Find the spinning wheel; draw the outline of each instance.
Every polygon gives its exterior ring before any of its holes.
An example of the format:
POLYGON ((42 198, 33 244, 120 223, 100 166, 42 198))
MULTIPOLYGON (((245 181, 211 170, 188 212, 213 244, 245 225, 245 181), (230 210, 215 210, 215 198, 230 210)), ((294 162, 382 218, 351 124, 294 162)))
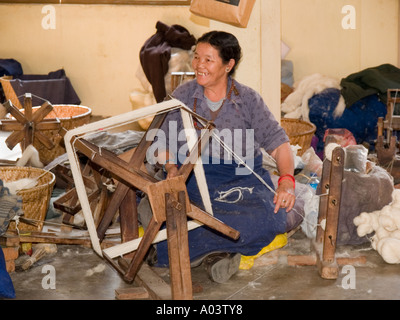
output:
POLYGON ((175 99, 141 109, 110 119, 105 119, 89 125, 68 131, 65 136, 65 143, 69 157, 76 188, 91 238, 94 250, 105 258, 116 270, 122 274, 125 281, 132 282, 136 276, 146 254, 152 243, 167 239, 170 268, 172 299, 192 299, 192 290, 188 240, 188 230, 204 224, 233 239, 238 239, 240 233, 216 219, 210 214, 191 204, 187 192, 185 183, 190 173, 194 168, 197 179, 201 176, 195 166, 202 149, 210 137, 213 124, 195 114, 175 99), (154 119, 148 130, 156 129, 160 127, 166 116, 165 111, 180 108, 184 124, 189 120, 193 128, 193 121, 190 116, 207 123, 196 143, 189 145, 190 153, 180 168, 176 177, 161 181, 156 180, 141 169, 146 153, 152 142, 147 140, 145 134, 129 161, 123 160, 111 152, 100 148, 79 136, 79 134, 118 123, 126 122, 130 119, 136 119, 154 114, 154 119), (102 220, 96 229, 94 223, 84 185, 72 146, 89 158, 91 162, 106 170, 119 179, 118 185, 109 202, 102 220), (137 220, 136 200, 133 196, 137 189, 142 191, 148 195, 153 214, 150 222, 142 238, 136 240, 137 220), (122 239, 124 243, 101 251, 100 244, 113 217, 119 209, 122 239), (112 260, 135 250, 133 258, 129 265, 120 265, 112 260), (165 221, 166 229, 160 230, 165 221), (188 222, 186 217, 190 217, 193 221, 188 222))
POLYGON ((5 141, 8 148, 12 149, 19 143, 21 143, 21 149, 25 150, 27 146, 33 143, 34 139, 39 140, 46 148, 50 149, 54 148, 54 144, 47 136, 43 134, 42 130, 55 130, 60 129, 60 121, 57 119, 45 119, 46 115, 50 113, 53 109, 53 106, 47 101, 39 108, 33 112, 32 107, 32 97, 30 93, 26 93, 24 97, 24 114, 8 100, 4 105, 8 113, 9 113, 16 119, 14 120, 4 119, 0 121, 0 130, 9 131, 13 131, 5 141))

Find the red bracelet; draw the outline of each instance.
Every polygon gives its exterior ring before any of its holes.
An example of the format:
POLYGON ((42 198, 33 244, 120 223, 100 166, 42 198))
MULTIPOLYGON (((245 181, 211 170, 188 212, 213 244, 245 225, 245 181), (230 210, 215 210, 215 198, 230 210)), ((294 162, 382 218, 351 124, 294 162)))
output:
POLYGON ((286 179, 290 179, 293 183, 293 188, 295 188, 295 179, 293 175, 289 174, 286 174, 282 176, 278 179, 278 186, 279 186, 282 180, 286 179))

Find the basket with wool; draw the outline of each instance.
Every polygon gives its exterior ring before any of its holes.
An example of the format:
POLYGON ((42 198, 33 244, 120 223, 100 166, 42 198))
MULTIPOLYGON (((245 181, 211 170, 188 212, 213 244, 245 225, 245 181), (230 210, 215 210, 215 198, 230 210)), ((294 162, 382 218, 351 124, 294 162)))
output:
MULTIPOLYGON (((41 231, 43 227, 43 222, 45 219, 48 209, 55 181, 55 175, 47 170, 30 167, 19 167, 14 166, 10 167, 0 167, 0 180, 2 180, 5 186, 10 182, 22 181, 20 179, 28 179, 36 183, 33 187, 25 189, 20 189, 15 193, 22 198, 22 205, 23 217, 32 220, 33 224, 19 222, 17 227, 19 231, 41 231)), ((9 226, 10 230, 16 230, 16 222, 12 221, 9 226)))
POLYGON ((296 155, 301 156, 311 147, 312 138, 316 130, 316 126, 313 123, 297 119, 283 118, 281 120, 281 125, 287 134, 290 140, 290 144, 294 146, 299 145, 301 148, 296 155))

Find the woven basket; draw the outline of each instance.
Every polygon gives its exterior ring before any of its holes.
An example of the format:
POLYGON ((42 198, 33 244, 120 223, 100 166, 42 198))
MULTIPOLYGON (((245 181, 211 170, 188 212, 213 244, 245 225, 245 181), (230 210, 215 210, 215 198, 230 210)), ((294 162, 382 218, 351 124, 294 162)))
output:
MULTIPOLYGON (((69 130, 83 125, 89 123, 91 115, 91 109, 85 106, 77 105, 53 105, 53 110, 44 119, 53 119, 58 118, 62 127, 69 130)), ((55 147, 51 149, 47 149, 41 142, 36 139, 33 142, 33 146, 38 150, 40 161, 46 165, 59 156, 67 152, 63 144, 63 137, 60 135, 58 130, 47 130, 42 132, 54 143, 55 147)), ((39 107, 34 107, 32 111, 35 112, 39 107)))
MULTIPOLYGON (((18 191, 17 195, 21 196, 22 200, 22 208, 24 213, 23 217, 33 219, 39 221, 37 226, 32 225, 21 222, 17 225, 20 231, 41 231, 44 224, 39 222, 44 220, 47 213, 51 196, 55 182, 55 175, 49 171, 37 168, 29 167, 18 167, 14 166, 12 167, 0 167, 0 180, 8 182, 11 181, 15 181, 24 178, 38 178, 38 182, 36 186, 32 188, 18 191)), ((10 230, 15 230, 15 222, 11 221, 9 227, 10 230)))
POLYGON ((281 121, 281 125, 286 132, 290 140, 290 144, 294 146, 299 145, 301 148, 297 153, 298 156, 302 156, 311 146, 312 138, 316 130, 316 126, 313 123, 304 121, 298 119, 282 118, 281 121))

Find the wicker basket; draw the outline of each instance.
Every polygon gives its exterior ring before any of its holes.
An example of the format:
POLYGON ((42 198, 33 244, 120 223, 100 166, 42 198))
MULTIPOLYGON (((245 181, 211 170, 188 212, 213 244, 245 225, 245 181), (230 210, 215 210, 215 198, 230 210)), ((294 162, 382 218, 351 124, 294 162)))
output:
MULTIPOLYGON (((39 221, 44 221, 47 213, 51 196, 55 182, 55 175, 49 171, 37 168, 29 167, 14 167, 0 167, 0 180, 8 182, 11 181, 15 181, 24 178, 38 178, 38 182, 36 186, 32 188, 18 191, 17 195, 21 196, 22 200, 22 208, 24 213, 23 217, 33 219, 40 222, 36 226, 20 222, 17 228, 21 231, 41 231, 44 225, 39 221)), ((11 221, 9 227, 10 230, 15 230, 15 222, 11 221)))
MULTIPOLYGON (((44 119, 53 119, 58 118, 62 127, 69 130, 83 125, 89 123, 91 115, 91 109, 85 106, 77 105, 53 105, 53 110, 44 119)), ((51 149, 47 149, 41 142, 36 139, 33 142, 33 146, 38 150, 40 159, 45 165, 66 152, 63 142, 63 137, 60 135, 58 130, 47 130, 42 132, 54 143, 55 147, 51 149)), ((34 112, 40 107, 34 107, 32 112, 34 112)))
POLYGON ((286 132, 290 140, 290 144, 296 146, 294 145, 299 145, 301 148, 296 155, 301 156, 311 147, 312 138, 316 130, 316 126, 313 123, 304 121, 298 119, 282 118, 281 121, 281 125, 286 132))

